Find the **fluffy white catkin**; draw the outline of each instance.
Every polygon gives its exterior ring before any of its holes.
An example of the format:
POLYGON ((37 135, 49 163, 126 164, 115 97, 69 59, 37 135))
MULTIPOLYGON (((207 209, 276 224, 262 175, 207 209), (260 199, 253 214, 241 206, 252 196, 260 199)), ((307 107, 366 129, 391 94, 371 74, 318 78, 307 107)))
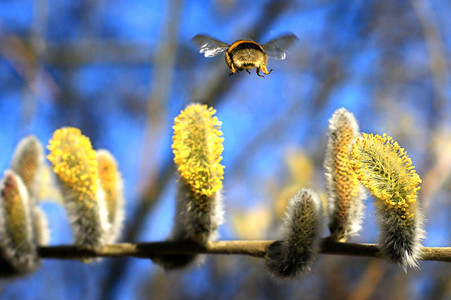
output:
POLYGON ((331 238, 336 241, 346 241, 350 236, 357 235, 361 228, 362 219, 364 208, 363 199, 365 195, 363 188, 359 181, 350 163, 351 159, 350 153, 352 144, 356 138, 360 136, 358 124, 353 114, 348 111, 344 108, 340 108, 335 111, 329 121, 329 132, 328 143, 325 160, 326 179, 328 195, 328 203, 329 229, 331 234, 331 238))
POLYGON ((33 206, 31 211, 33 222, 33 229, 37 245, 41 246, 45 246, 49 244, 50 240, 50 232, 47 218, 45 214, 41 208, 37 206, 33 206))
POLYGON ((423 220, 423 212, 417 207, 415 218, 412 219, 409 224, 399 222, 398 218, 394 216, 390 216, 391 212, 383 211, 379 210, 378 214, 381 231, 379 238, 379 244, 386 259, 393 263, 399 264, 405 268, 408 267, 418 267, 418 260, 420 256, 422 245, 422 241, 425 237, 425 234, 423 220))
POLYGON ((44 150, 43 146, 35 136, 29 135, 20 141, 14 153, 11 165, 11 170, 15 172, 22 180, 27 188, 33 229, 37 244, 40 245, 46 245, 49 243, 50 233, 46 216, 42 209, 38 207, 38 190, 41 183, 41 179, 44 162, 44 150))
POLYGON ((6 261, 9 262, 18 273, 25 273, 33 271, 39 266, 40 262, 38 257, 34 234, 32 227, 32 223, 28 192, 20 177, 16 175, 12 170, 6 170, 4 176, 0 183, 0 234, 2 251, 6 261))
POLYGON ((99 171, 100 185, 105 195, 104 199, 107 215, 107 221, 110 229, 105 230, 105 243, 113 243, 117 241, 121 233, 124 220, 124 204, 125 206, 123 187, 123 182, 122 177, 118 169, 117 163, 114 157, 109 151, 103 149, 97 150, 97 158, 99 171))
POLYGON ((12 159, 11 168, 22 180, 28 191, 30 199, 33 203, 37 201, 37 190, 39 186, 40 174, 44 161, 44 150, 42 145, 38 139, 34 136, 30 135, 21 140, 16 148, 12 159))
POLYGON ((274 275, 283 278, 293 277, 308 273, 315 260, 320 248, 322 222, 321 217, 321 204, 316 194, 310 189, 302 189, 292 197, 287 208, 286 215, 284 219, 283 232, 283 240, 272 245, 265 259, 266 268, 274 275))
MULTIPOLYGON (((177 204, 171 236, 168 240, 189 241, 193 241, 202 244, 217 238, 217 230, 223 221, 223 207, 221 190, 216 191, 213 195, 209 196, 204 195, 200 196, 193 193, 188 185, 180 178, 178 182, 177 200, 177 204)), ((198 255, 166 255, 157 257, 152 260, 169 270, 183 268, 191 264, 197 260, 197 264, 203 261, 201 255, 198 260, 198 255)))

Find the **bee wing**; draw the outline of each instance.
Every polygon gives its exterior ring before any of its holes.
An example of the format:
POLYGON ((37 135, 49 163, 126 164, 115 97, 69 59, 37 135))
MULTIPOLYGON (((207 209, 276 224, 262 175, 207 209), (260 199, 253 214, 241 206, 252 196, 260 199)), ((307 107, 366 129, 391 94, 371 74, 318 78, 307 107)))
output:
POLYGON ((199 35, 194 36, 192 40, 199 48, 199 52, 204 54, 205 57, 212 57, 217 55, 227 50, 230 46, 231 45, 229 45, 209 36, 201 34, 197 34, 199 35))
POLYGON ((282 60, 286 58, 286 54, 289 47, 291 47, 294 43, 298 41, 298 40, 297 36, 291 33, 290 33, 277 38, 270 41, 262 45, 263 48, 267 55, 273 58, 282 60))

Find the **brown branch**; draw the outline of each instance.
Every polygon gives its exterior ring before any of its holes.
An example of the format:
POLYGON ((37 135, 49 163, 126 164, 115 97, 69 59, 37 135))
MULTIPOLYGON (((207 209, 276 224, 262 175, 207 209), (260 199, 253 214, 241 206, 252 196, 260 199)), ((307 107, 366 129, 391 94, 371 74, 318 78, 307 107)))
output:
MULTIPOLYGON (((256 257, 265 257, 270 245, 276 242, 271 240, 264 240, 260 241, 210 241, 206 245, 202 245, 186 241, 174 242, 174 241, 139 243, 124 243, 107 245, 98 251, 86 249, 75 246, 58 246, 40 247, 39 252, 40 258, 53 259, 76 259, 102 257, 124 257, 151 258, 157 255, 166 254, 213 254, 236 255, 246 255, 256 257)), ((378 258, 384 259, 378 247, 374 244, 343 243, 337 242, 333 242, 327 239, 323 239, 320 254, 354 256, 378 258)), ((451 247, 423 247, 422 252, 421 259, 428 261, 436 261, 451 262, 451 247)))

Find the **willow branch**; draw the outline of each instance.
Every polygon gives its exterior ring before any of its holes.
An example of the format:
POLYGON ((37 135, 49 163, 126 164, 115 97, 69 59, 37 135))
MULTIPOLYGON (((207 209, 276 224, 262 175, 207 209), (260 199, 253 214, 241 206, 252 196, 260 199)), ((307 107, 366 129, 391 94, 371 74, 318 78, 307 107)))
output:
MULTIPOLYGON (((98 251, 86 249, 75 246, 57 246, 39 247, 39 253, 41 258, 52 259, 76 259, 102 257, 123 257, 152 258, 158 255, 167 254, 213 254, 236 255, 245 255, 264 258, 270 246, 279 241, 263 240, 261 241, 211 241, 204 245, 197 244, 192 242, 184 241, 175 242, 173 241, 141 243, 124 243, 107 245, 98 251)), ((378 247, 374 244, 341 243, 323 239, 320 252, 321 254, 354 256, 378 258, 384 259, 378 247)), ((451 247, 422 247, 421 259, 427 261, 436 261, 451 262, 451 247)))

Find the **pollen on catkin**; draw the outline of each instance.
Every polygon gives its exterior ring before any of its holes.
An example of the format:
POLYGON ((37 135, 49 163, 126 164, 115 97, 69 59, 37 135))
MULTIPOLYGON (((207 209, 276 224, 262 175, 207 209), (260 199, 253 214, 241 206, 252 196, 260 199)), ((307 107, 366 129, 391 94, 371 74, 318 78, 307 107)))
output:
POLYGON ((123 183, 121 175, 118 169, 117 163, 114 157, 109 151, 101 149, 97 151, 98 170, 99 170, 100 185, 104 192, 105 196, 105 203, 107 211, 107 218, 110 228, 107 233, 105 243, 113 243, 117 241, 122 229, 124 217, 124 206, 123 183))
POLYGON ((265 259, 265 263, 268 270, 274 275, 278 277, 285 278, 293 277, 308 273, 315 260, 320 248, 321 221, 321 204, 316 194, 310 189, 302 189, 290 199, 284 220, 283 229, 283 240, 272 244, 265 259))
MULTIPOLYGON (((188 240, 203 244, 216 237, 217 229, 223 220, 222 197, 221 193, 224 167, 220 164, 223 147, 220 127, 221 123, 215 115, 215 110, 204 105, 196 104, 191 104, 175 118, 173 127, 174 131, 172 148, 174 155, 174 160, 178 170, 178 183, 176 212, 170 240, 188 240)), ((176 269, 185 267, 195 260, 195 255, 166 255, 153 258, 155 262, 161 265, 166 269, 176 269)))
POLYGON ((47 157, 53 165, 53 169, 59 180, 70 221, 74 232, 75 240, 75 244, 86 247, 97 248, 102 247, 108 226, 106 219, 106 211, 103 191, 99 186, 98 164, 96 152, 92 147, 91 143, 88 137, 84 136, 78 128, 67 127, 56 130, 48 146, 50 153, 47 157))
POLYGON ((331 238, 336 241, 345 241, 351 236, 358 234, 361 228, 362 216, 364 208, 363 200, 364 192, 362 187, 351 165, 351 147, 354 140, 360 136, 358 124, 353 114, 343 108, 341 108, 335 111, 329 122, 329 135, 325 163, 328 197, 329 230, 331 234, 331 238))
POLYGON ((356 140, 352 149, 352 164, 360 181, 376 199, 375 203, 378 213, 379 224, 381 231, 379 244, 384 255, 389 261, 400 264, 404 267, 417 265, 421 250, 421 242, 425 235, 423 227, 423 216, 417 200, 417 193, 420 188, 421 180, 405 150, 389 136, 384 134, 383 136, 363 133, 362 137, 356 140))
POLYGON ((31 202, 36 202, 37 198, 37 193, 39 185, 40 172, 44 162, 44 150, 42 145, 38 139, 34 136, 30 135, 20 141, 14 153, 11 165, 11 170, 15 172, 19 176, 20 176, 28 191, 31 202))
POLYGON ((224 167, 220 163, 222 159, 223 143, 222 133, 219 128, 221 123, 215 115, 216 110, 206 105, 195 104, 191 104, 176 117, 174 121, 173 130, 174 130, 172 147, 174 155, 174 160, 180 175, 191 188, 194 193, 198 195, 212 196, 216 191, 221 189, 224 171, 224 167))
POLYGON ((34 235, 32 227, 32 221, 29 202, 28 192, 21 178, 12 171, 8 170, 4 172, 4 176, 0 183, 0 232, 1 240, 0 242, 5 260, 10 264, 17 273, 25 273, 33 271, 39 266, 40 262, 38 257, 34 235))

